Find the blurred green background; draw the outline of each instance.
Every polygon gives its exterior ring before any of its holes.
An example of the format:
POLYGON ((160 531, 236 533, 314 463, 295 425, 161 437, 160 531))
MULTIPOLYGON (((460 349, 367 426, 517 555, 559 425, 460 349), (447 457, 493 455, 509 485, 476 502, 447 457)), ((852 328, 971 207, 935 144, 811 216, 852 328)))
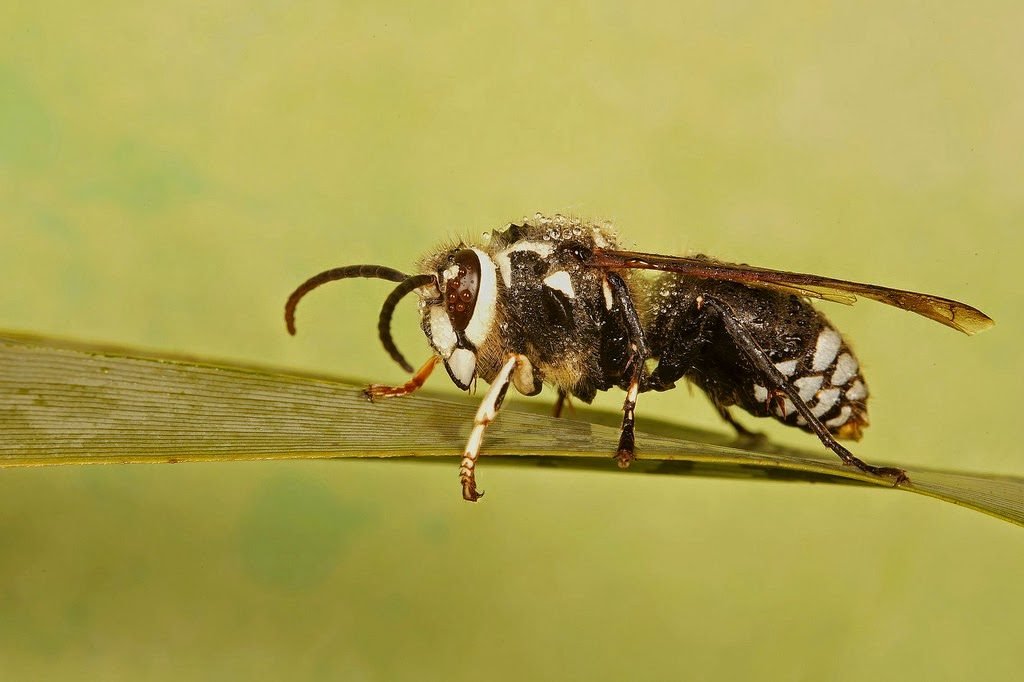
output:
MULTIPOLYGON (((871 303, 826 311, 854 340, 873 390, 871 427, 855 451, 868 460, 1020 474, 1021 289, 1024 147, 1024 9, 1019 2, 659 3, 629 8, 607 3, 529 3, 223 2, 8 2, 0 5, 0 327, 394 382, 404 378, 377 345, 374 319, 387 284, 339 283, 304 302, 295 340, 285 335, 280 309, 292 286, 322 268, 374 261, 409 270, 419 254, 451 236, 475 236, 536 210, 615 220, 628 245, 664 253, 698 250, 739 261, 929 291, 974 303, 999 321, 995 330, 971 339, 912 315, 871 303)), ((499 469, 483 464, 484 502, 462 503, 453 469, 399 463, 315 462, 8 470, 0 472, 0 665, 5 679, 335 678, 357 680, 773 678, 798 679, 1007 678, 1021 671, 1024 548, 1019 528, 919 496, 823 486, 592 474, 499 469)), ((682 390, 641 399, 638 419, 651 414, 720 429, 707 401, 682 390)), ((428 352, 408 303, 397 321, 399 344, 415 362, 428 352)), ((760 422, 778 441, 815 448, 812 437, 760 422)), ((615 410, 621 393, 599 401, 615 410)))

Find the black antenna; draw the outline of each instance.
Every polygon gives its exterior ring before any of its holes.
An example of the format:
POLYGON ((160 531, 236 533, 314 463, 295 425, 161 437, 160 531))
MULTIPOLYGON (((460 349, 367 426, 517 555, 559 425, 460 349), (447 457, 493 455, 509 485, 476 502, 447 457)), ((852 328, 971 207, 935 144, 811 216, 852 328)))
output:
POLYGON ((421 274, 408 277, 398 285, 386 299, 383 304, 379 315, 378 330, 381 343, 392 358, 409 373, 414 372, 414 368, 409 364, 397 348, 391 336, 390 325, 393 313, 398 303, 403 297, 417 288, 431 284, 436 285, 437 281, 435 276, 427 274, 421 274))
POLYGON ((294 318, 296 307, 301 299, 308 293, 323 284, 333 281, 350 278, 374 278, 387 280, 395 282, 401 282, 408 279, 409 275, 388 267, 377 265, 362 264, 336 268, 319 273, 302 283, 289 297, 285 306, 285 322, 289 334, 295 335, 296 331, 294 318))

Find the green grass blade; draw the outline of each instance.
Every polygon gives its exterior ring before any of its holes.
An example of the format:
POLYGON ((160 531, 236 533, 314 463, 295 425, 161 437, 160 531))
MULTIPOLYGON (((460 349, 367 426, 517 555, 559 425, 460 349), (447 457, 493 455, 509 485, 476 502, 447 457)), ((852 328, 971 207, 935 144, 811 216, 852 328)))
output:
MULTIPOLYGON (((232 366, 7 334, 0 342, 0 467, 98 463, 168 462, 357 457, 415 457, 425 461, 454 461, 465 443, 474 410, 473 403, 419 395, 372 404, 362 398, 362 385, 330 378, 241 366, 232 366)), ((664 422, 645 420, 643 432, 638 433, 639 455, 630 472, 860 484, 892 488, 888 483, 844 466, 824 452, 811 453, 761 444, 742 446, 724 436, 664 422)), ((556 419, 535 412, 506 409, 486 433, 484 463, 613 471, 619 415, 607 412, 588 413, 588 420, 556 419)), ((918 469, 909 470, 912 483, 898 488, 959 504, 1024 526, 1024 478, 918 469)))

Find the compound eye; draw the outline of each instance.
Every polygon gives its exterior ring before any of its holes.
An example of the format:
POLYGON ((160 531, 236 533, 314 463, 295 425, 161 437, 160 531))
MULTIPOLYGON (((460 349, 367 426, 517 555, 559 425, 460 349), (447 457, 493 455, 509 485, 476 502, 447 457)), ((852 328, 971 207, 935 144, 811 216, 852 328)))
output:
POLYGON ((454 329, 458 331, 464 331, 469 324, 476 306, 481 276, 481 268, 478 255, 472 249, 464 249, 455 254, 453 261, 458 270, 456 275, 447 280, 445 294, 445 307, 454 329))

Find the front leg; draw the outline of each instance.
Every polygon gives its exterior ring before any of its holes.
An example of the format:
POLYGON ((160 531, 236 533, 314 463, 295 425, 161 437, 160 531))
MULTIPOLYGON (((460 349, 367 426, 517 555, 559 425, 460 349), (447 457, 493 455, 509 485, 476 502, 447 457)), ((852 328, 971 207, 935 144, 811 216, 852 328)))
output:
POLYGON ((378 399, 404 396, 414 392, 422 387, 433 371, 439 359, 437 355, 432 355, 411 378, 408 382, 400 386, 392 386, 377 384, 371 384, 362 393, 372 402, 378 399))
POLYGON ((510 384, 512 373, 518 363, 526 360, 525 356, 516 354, 509 357, 499 371, 479 407, 474 418, 474 425, 468 440, 460 466, 459 474, 465 500, 474 502, 484 495, 476 489, 475 468, 479 453, 485 428, 495 419, 510 384))
POLYGON ((612 293, 612 299, 621 306, 627 329, 627 341, 630 346, 630 355, 626 369, 630 376, 623 408, 623 417, 616 457, 617 462, 621 468, 627 468, 635 457, 635 407, 646 361, 649 354, 639 316, 634 305, 629 291, 623 279, 615 272, 608 272, 605 277, 612 293))

